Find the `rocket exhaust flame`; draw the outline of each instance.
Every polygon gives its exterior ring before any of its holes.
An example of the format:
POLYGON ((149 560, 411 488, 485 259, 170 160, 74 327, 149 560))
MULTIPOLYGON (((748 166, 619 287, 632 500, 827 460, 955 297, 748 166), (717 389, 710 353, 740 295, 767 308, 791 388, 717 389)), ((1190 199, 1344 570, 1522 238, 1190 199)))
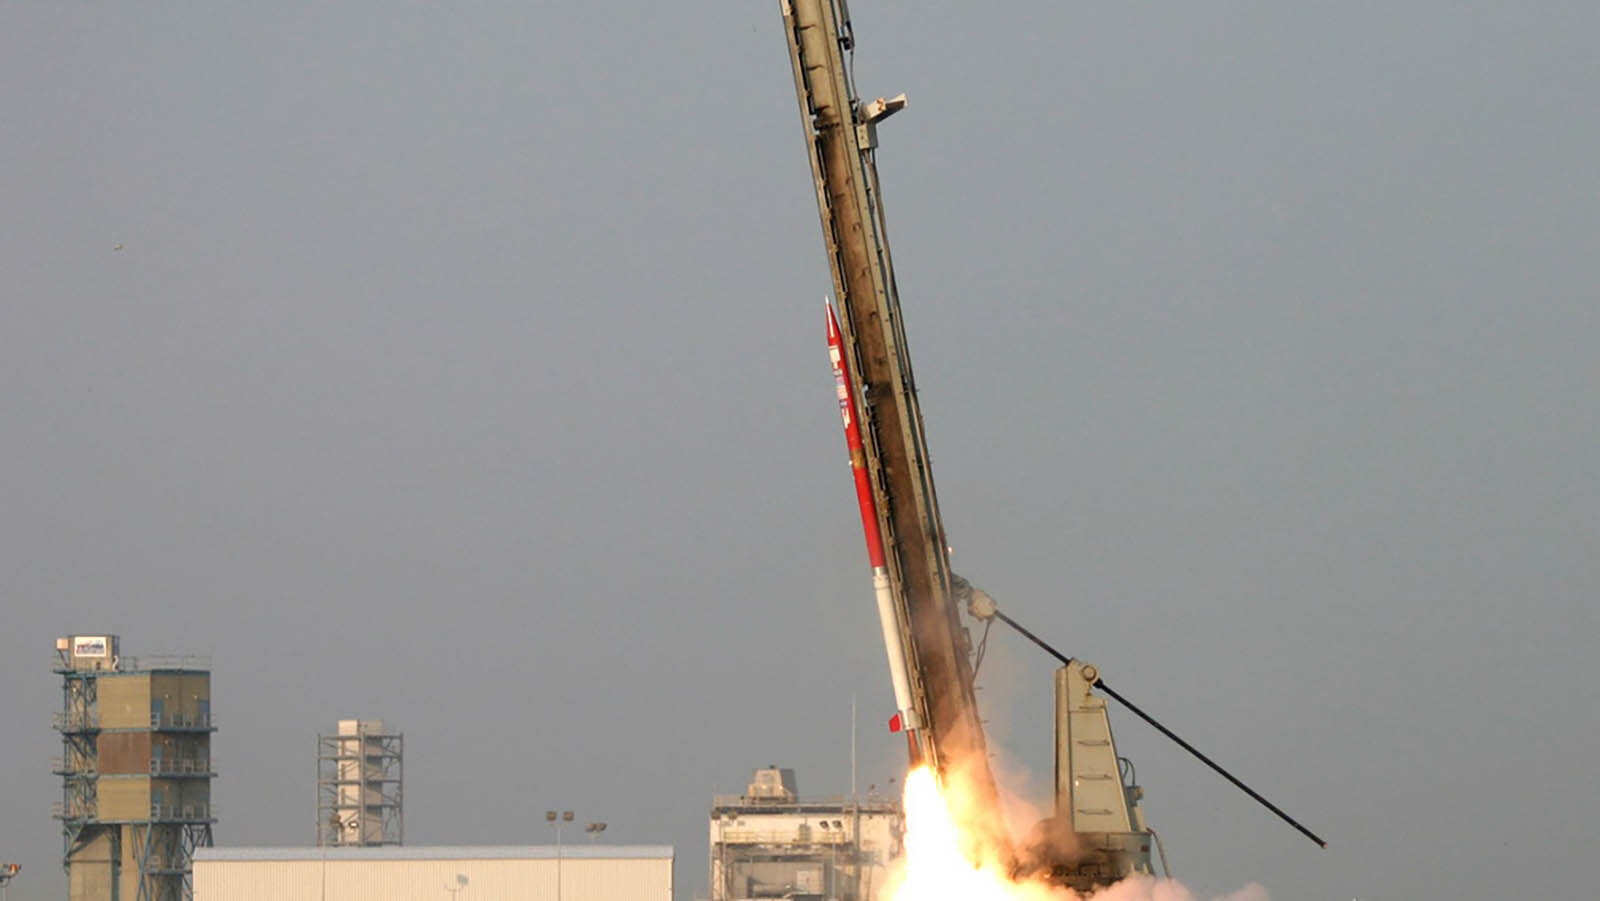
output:
MULTIPOLYGON (((1086 896, 1037 876, 1015 873, 995 855, 975 846, 961 824, 966 806, 958 786, 948 785, 942 788, 930 769, 920 766, 909 773, 905 781, 904 804, 906 828, 901 870, 876 901, 1084 901, 1195 901, 1194 895, 1178 882, 1136 873, 1086 896)), ((1270 901, 1262 887, 1253 884, 1238 892, 1215 901, 1270 901)))

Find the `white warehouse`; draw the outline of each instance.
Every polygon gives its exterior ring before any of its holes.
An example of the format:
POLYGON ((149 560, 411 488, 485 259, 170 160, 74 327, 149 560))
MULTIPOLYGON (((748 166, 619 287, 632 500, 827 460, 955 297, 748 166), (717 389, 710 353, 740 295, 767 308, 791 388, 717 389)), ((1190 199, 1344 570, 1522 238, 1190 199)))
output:
POLYGON ((566 846, 442 847, 397 846, 336 848, 196 848, 193 864, 194 901, 499 901, 672 901, 673 849, 669 846, 609 846, 587 844, 566 846))

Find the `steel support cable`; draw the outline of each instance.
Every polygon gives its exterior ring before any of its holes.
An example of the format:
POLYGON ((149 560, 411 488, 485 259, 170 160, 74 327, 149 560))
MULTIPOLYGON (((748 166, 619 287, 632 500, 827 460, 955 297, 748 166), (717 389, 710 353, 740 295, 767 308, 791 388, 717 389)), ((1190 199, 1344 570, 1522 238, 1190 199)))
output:
MULTIPOLYGON (((1097 677, 1092 684, 1181 747, 1285 822, 1322 848, 1328 847, 1326 842, 1257 792, 1245 784, 1207 756, 1110 687, 1097 677)), ((1058 651, 1003 612, 995 609, 994 616, 1008 625, 1065 665, 1073 665, 1074 659, 1058 651)))

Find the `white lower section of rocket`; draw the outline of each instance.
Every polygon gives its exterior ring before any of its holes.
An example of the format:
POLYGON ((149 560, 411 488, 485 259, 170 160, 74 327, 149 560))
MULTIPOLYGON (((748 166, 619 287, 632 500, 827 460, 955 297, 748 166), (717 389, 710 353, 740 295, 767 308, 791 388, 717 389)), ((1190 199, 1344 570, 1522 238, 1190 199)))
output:
POLYGON ((900 725, 904 730, 913 731, 920 728, 921 724, 911 700, 911 691, 903 638, 905 633, 896 610, 886 567, 875 567, 873 573, 873 584, 900 725))

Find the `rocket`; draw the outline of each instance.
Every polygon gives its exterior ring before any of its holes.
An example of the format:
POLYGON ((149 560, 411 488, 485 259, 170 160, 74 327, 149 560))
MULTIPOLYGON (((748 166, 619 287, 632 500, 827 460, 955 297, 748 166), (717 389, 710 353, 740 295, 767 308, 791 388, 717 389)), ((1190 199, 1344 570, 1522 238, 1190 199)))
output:
POLYGON ((909 743, 914 752, 918 744, 914 734, 921 725, 911 699, 911 688, 906 659, 905 630, 894 601, 885 559, 883 539, 866 459, 853 382, 838 320, 831 303, 827 303, 827 343, 835 381, 838 404, 843 423, 850 462, 866 544, 878 614, 889 665, 897 711, 889 723, 891 731, 906 730, 909 743))

